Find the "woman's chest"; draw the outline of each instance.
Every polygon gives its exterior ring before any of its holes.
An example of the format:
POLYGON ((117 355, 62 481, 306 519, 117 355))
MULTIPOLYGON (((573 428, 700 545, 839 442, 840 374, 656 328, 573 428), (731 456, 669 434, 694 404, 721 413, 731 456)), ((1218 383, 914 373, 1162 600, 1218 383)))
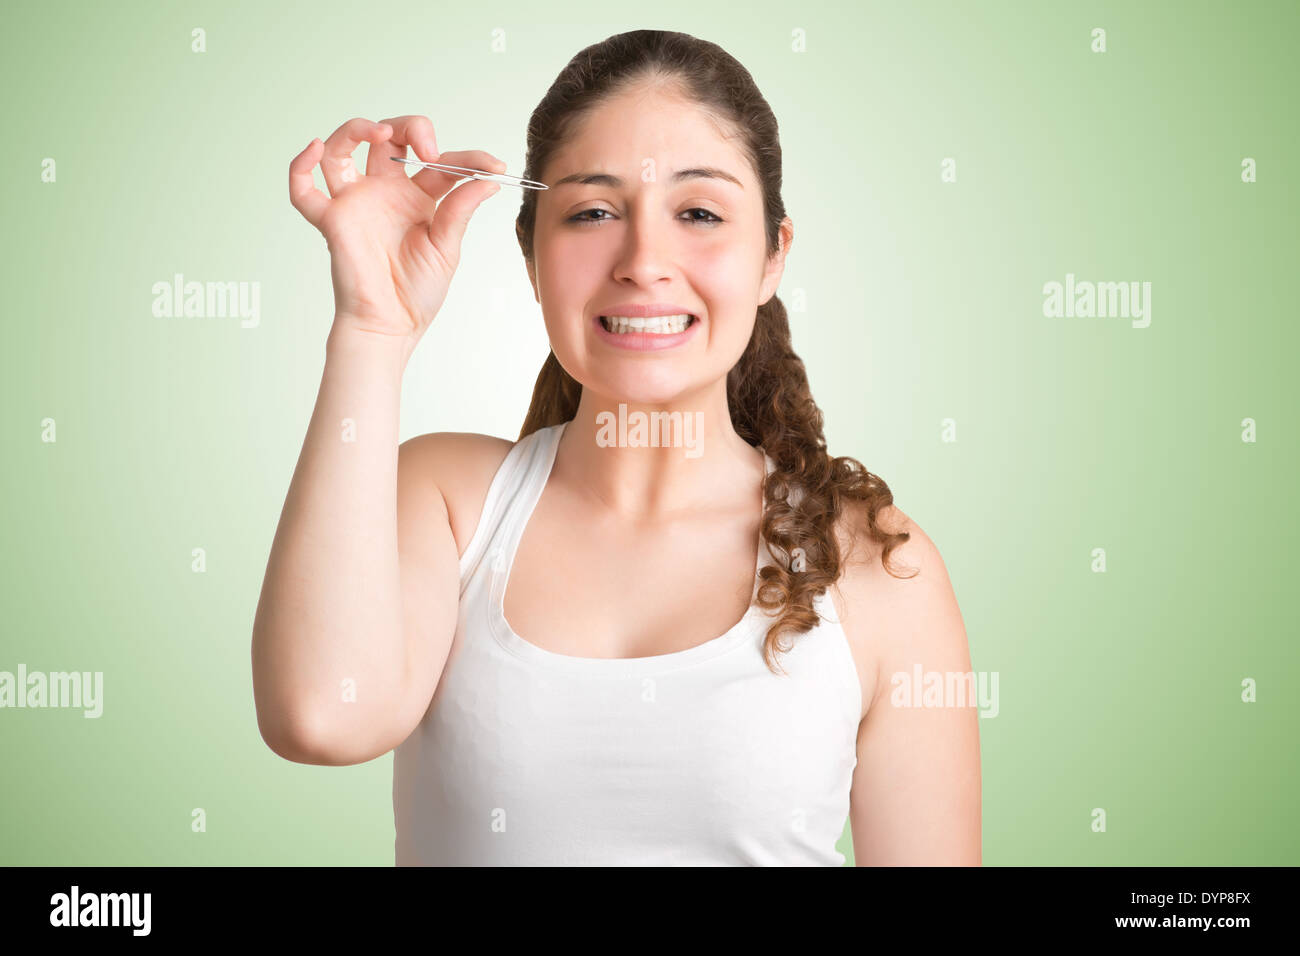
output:
POLYGON ((590 658, 656 657, 692 648, 728 633, 747 614, 756 579, 758 526, 724 521, 694 527, 678 525, 651 533, 584 528, 562 517, 535 514, 518 546, 504 582, 503 613, 510 628, 525 641, 551 653, 590 658))
MULTIPOLYGON (((514 543, 512 561, 509 535, 501 535, 489 560, 500 603, 488 612, 521 640, 546 652, 578 658, 612 659, 657 657, 696 648, 738 629, 750 608, 758 565, 759 529, 753 518, 742 515, 687 523, 654 532, 641 531, 617 533, 594 527, 583 515, 550 508, 541 501, 514 543)), ((840 596, 833 587, 822 597, 823 607, 835 616, 842 640, 847 641, 864 717, 873 696, 878 675, 869 610, 847 574, 845 586, 853 592, 840 596), (852 621, 844 620, 846 607, 852 610, 852 621)), ((772 560, 763 544, 763 564, 772 560)))

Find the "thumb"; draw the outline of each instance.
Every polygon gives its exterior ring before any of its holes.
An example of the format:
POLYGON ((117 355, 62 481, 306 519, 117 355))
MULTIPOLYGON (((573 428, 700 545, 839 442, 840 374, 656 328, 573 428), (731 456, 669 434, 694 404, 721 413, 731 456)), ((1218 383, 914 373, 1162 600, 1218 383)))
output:
POLYGON ((491 181, 479 180, 465 183, 454 188, 438 205, 428 229, 429 240, 449 262, 458 262, 460 246, 470 218, 484 200, 500 191, 500 185, 491 181))

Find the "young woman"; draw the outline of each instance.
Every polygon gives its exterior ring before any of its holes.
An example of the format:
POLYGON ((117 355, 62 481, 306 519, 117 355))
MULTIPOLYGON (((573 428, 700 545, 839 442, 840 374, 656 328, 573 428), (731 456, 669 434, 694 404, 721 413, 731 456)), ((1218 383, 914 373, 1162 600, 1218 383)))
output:
POLYGON ((359 764, 393 750, 397 864, 843 864, 835 845, 849 817, 857 864, 979 864, 980 774, 976 712, 971 706, 905 707, 890 699, 892 674, 969 672, 967 639, 943 562, 929 538, 894 505, 887 485, 852 458, 832 457, 776 291, 794 232, 782 205, 778 124, 748 72, 721 48, 683 34, 645 30, 613 36, 573 57, 530 118, 524 175, 551 188, 524 191, 516 232, 551 345, 517 443, 468 433, 433 433, 397 444, 400 380, 412 350, 442 305, 469 217, 499 186, 424 169, 410 178, 394 155, 504 172, 507 164, 480 150, 440 153, 427 117, 349 121, 290 164, 291 201, 329 243, 336 307, 319 397, 271 551, 251 645, 258 720, 266 744, 290 761, 327 765, 359 764), (638 447, 606 422, 660 411, 696 425, 693 443, 638 447), (361 141, 370 144, 364 176, 349 159, 361 141), (330 196, 312 186, 319 161, 330 196))

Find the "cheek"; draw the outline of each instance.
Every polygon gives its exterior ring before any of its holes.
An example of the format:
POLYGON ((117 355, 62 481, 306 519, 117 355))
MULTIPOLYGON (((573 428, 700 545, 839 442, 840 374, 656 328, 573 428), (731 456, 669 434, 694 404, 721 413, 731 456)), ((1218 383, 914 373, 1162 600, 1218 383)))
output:
POLYGON ((574 241, 571 235, 557 233, 547 237, 546 243, 538 245, 538 261, 540 271, 545 275, 553 276, 557 281, 550 283, 551 288, 558 294, 562 295, 566 289, 571 290, 581 289, 587 277, 599 274, 608 267, 598 256, 593 255, 590 244, 574 241))
POLYGON ((756 253, 735 243, 721 241, 705 245, 693 251, 691 259, 691 271, 692 283, 701 294, 712 300, 715 308, 723 308, 728 301, 743 302, 747 308, 750 300, 754 298, 755 288, 761 277, 761 270, 755 264, 756 253))

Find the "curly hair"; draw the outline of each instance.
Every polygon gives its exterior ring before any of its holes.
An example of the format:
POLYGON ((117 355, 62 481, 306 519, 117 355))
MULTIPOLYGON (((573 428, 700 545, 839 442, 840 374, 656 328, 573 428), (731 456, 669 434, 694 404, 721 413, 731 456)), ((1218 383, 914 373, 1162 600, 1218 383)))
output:
MULTIPOLYGON (((727 378, 728 411, 738 436, 771 456, 775 469, 764 479, 761 534, 777 562, 761 568, 755 602, 767 612, 781 611, 764 640, 764 660, 775 674, 776 654, 791 649, 782 636, 809 632, 819 621, 813 601, 840 577, 843 558, 835 532, 836 522, 850 502, 864 502, 866 533, 881 546, 881 562, 891 576, 890 554, 909 539, 908 532, 888 532, 878 523, 879 514, 894 503, 887 483, 850 457, 831 457, 826 449, 822 413, 812 398, 804 363, 793 350, 786 309, 775 294, 759 308, 749 344, 727 378), (803 549, 802 570, 790 566, 794 549, 803 549)), ((660 80, 734 130, 762 188, 768 257, 779 249, 779 228, 786 214, 781 194, 782 168, 777 119, 748 71, 719 45, 680 32, 638 30, 615 35, 579 51, 562 70, 532 114, 528 127, 524 178, 538 179, 555 151, 578 122, 606 99, 645 80, 660 80)), ((550 352, 539 373, 519 439, 538 430, 574 419, 582 389, 550 352)), ((526 263, 533 265, 537 193, 526 189, 516 223, 516 232, 526 263)))

